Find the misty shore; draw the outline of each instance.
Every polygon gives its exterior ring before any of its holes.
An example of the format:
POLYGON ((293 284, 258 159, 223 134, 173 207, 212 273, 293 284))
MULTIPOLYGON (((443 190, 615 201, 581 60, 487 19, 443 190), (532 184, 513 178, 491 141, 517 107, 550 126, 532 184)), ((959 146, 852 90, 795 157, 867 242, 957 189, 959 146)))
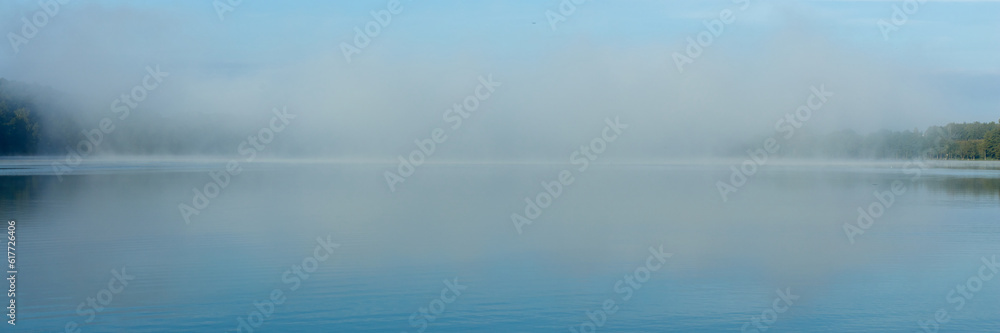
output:
MULTIPOLYGON (((65 174, 90 174, 111 171, 174 171, 189 172, 208 171, 223 167, 230 161, 237 160, 246 168, 275 168, 284 166, 307 165, 337 165, 368 166, 379 168, 395 165, 396 161, 385 159, 292 158, 260 158, 248 163, 236 158, 192 156, 129 156, 97 157, 85 159, 74 165, 67 162, 64 156, 26 156, 20 157, 6 156, 0 158, 0 175, 55 175, 57 171, 53 164, 69 166, 71 170, 65 174)), ((762 167, 832 167, 855 168, 900 169, 923 163, 923 168, 939 169, 1000 170, 1000 161, 975 161, 926 159, 922 160, 851 160, 774 158, 766 161, 762 167)), ((662 167, 687 166, 726 167, 732 165, 740 165, 745 159, 735 157, 731 158, 687 158, 652 160, 632 160, 624 159, 616 160, 596 161, 592 166, 601 168, 628 167, 662 167)), ((426 162, 430 166, 466 166, 473 167, 520 166, 563 167, 572 165, 564 161, 492 161, 442 160, 426 162)))

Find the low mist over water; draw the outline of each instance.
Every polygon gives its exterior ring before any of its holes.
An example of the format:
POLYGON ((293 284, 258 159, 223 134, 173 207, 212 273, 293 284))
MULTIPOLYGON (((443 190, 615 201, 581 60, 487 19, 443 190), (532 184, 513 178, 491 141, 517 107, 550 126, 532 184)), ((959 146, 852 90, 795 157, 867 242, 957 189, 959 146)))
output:
POLYGON ((662 2, 529 1, 423 2, 396 0, 339 2, 209 1, 138 3, 119 1, 14 0, 0 4, 0 28, 8 42, 0 46, 0 211, 8 228, 6 331, 19 332, 663 332, 1000 332, 1000 107, 1000 1, 850 1, 846 0, 662 2))

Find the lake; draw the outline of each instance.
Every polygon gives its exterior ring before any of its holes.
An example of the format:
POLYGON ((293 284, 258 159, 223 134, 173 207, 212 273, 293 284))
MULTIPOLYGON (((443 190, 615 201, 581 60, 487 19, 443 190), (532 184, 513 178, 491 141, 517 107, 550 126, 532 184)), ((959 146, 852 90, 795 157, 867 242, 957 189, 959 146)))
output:
POLYGON ((1000 276, 994 263, 1000 252, 1000 172, 995 164, 979 163, 968 169, 942 163, 907 168, 903 163, 775 163, 763 166, 723 201, 717 182, 730 182, 732 162, 592 165, 582 172, 573 164, 424 164, 391 191, 383 175, 396 165, 312 160, 272 160, 240 165, 240 173, 229 174, 225 161, 90 161, 58 179, 42 159, 6 160, 0 170, 0 212, 17 223, 17 331, 78 332, 197 332, 662 332, 666 331, 881 332, 1000 332, 1000 276))

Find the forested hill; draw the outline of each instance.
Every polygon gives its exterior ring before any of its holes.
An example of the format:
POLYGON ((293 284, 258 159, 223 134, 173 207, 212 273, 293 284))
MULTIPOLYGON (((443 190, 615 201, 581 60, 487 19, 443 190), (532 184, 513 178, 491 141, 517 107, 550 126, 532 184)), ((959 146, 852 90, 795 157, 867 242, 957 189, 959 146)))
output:
POLYGON ((28 155, 36 153, 39 140, 40 123, 37 108, 32 102, 29 92, 30 87, 10 82, 0 77, 0 155, 28 155))
MULTIPOLYGON (((228 127, 223 125, 235 123, 230 115, 220 113, 199 115, 199 122, 191 122, 183 117, 172 119, 163 116, 169 113, 147 104, 143 109, 134 111, 125 122, 106 108, 94 108, 94 104, 81 103, 78 98, 51 88, 8 80, 0 78, 0 156, 65 156, 70 150, 85 155, 79 143, 88 140, 84 134, 95 129, 103 118, 114 116, 115 121, 122 121, 114 127, 114 132, 103 137, 93 154, 149 155, 205 155, 234 154, 237 146, 247 135, 236 126, 228 127)), ((272 145, 275 151, 296 151, 292 143, 277 142, 272 145)))
POLYGON ((73 117, 71 98, 66 94, 46 86, 32 85, 0 78, 0 156, 24 156, 52 154, 65 147, 71 140, 78 140, 79 127, 73 117))

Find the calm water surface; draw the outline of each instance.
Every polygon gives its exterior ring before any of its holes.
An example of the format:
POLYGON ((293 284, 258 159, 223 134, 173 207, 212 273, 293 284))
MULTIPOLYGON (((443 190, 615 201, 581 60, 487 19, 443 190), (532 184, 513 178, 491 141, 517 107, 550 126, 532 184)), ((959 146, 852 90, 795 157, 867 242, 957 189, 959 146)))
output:
POLYGON ((95 164, 59 181, 31 162, 6 163, 0 179, 0 213, 18 222, 18 331, 62 332, 76 324, 80 332, 227 331, 256 332, 592 332, 739 331, 808 332, 913 332, 944 308, 949 321, 937 324, 942 332, 1000 332, 1000 279, 976 279, 985 259, 1000 255, 1000 170, 924 169, 918 178, 898 168, 874 166, 765 166, 724 203, 715 182, 730 177, 729 165, 594 166, 584 172, 573 169, 574 181, 519 234, 510 214, 525 214, 525 199, 544 191, 541 182, 554 182, 565 165, 424 165, 391 193, 382 176, 392 165, 264 163, 247 165, 187 223, 178 208, 212 180, 208 171, 225 169, 222 163, 95 164), (873 193, 889 191, 895 180, 906 190, 851 243, 843 224, 858 222, 858 209, 879 202, 873 193), (951 293, 971 280, 983 280, 968 298, 951 293), (672 257, 653 256, 661 248, 672 257))

